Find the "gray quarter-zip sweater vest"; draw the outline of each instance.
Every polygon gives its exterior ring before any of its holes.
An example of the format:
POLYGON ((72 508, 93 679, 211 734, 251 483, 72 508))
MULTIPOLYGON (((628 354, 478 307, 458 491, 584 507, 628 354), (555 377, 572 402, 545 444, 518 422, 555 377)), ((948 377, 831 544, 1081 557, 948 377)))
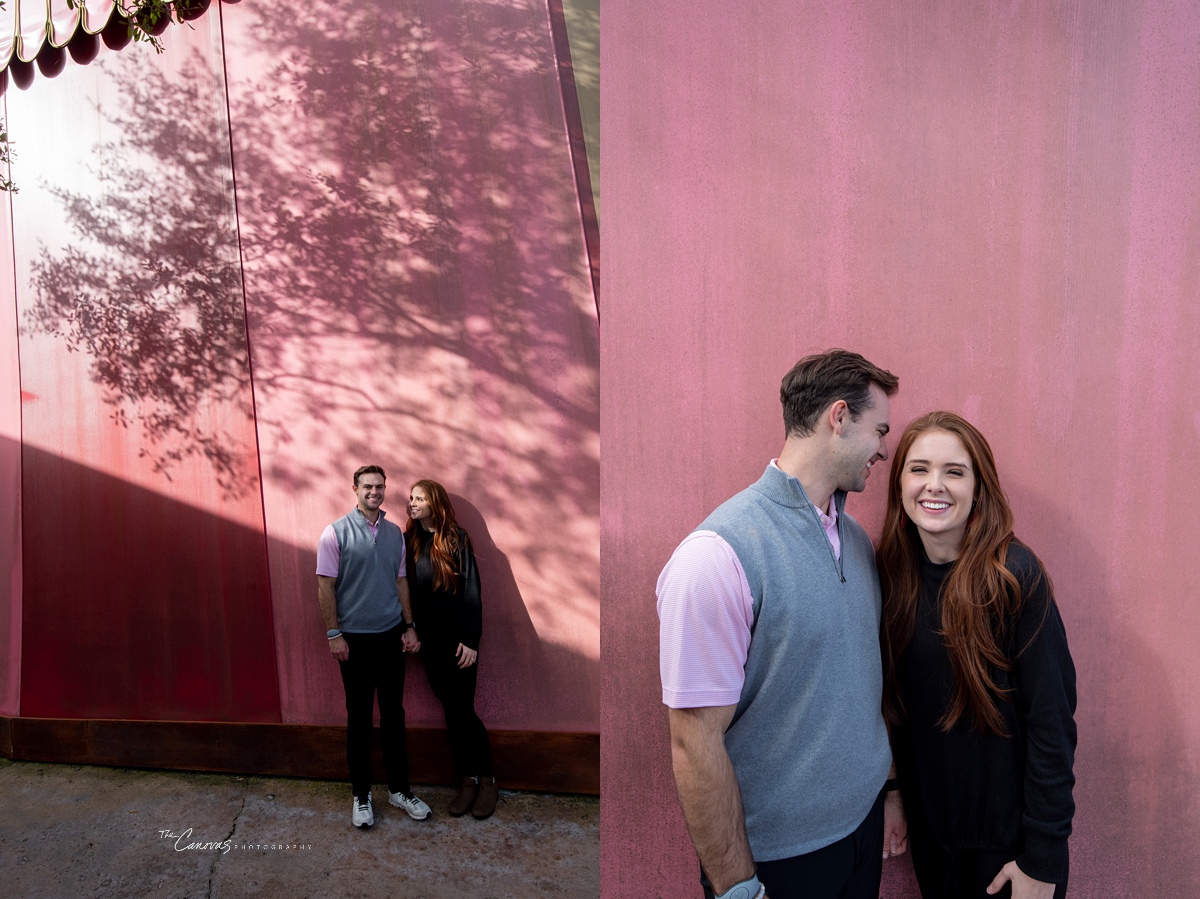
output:
POLYGON ((405 573, 403 536, 399 527, 386 519, 381 509, 378 524, 378 537, 373 536, 367 520, 357 507, 332 525, 339 547, 339 567, 335 587, 339 629, 351 633, 382 633, 394 627, 403 619, 397 592, 397 577, 405 573))
POLYGON ((820 849, 852 833, 870 812, 887 776, 892 757, 881 712, 882 674, 879 641, 881 597, 873 549, 866 532, 844 511, 845 492, 835 493, 842 558, 836 559, 813 506, 798 480, 770 464, 761 479, 717 508, 698 528, 717 533, 731 546, 744 569, 753 599, 753 624, 742 692, 725 739, 745 807, 747 834, 754 859, 764 861, 787 858, 820 849))

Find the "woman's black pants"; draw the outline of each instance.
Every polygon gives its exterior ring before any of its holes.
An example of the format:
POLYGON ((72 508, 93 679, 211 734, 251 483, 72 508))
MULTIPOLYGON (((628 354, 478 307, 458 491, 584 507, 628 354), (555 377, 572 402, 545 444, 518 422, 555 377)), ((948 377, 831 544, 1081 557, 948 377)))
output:
POLYGON ((431 687, 442 705, 458 778, 466 776, 493 777, 492 755, 487 730, 474 710, 478 662, 466 668, 459 668, 455 656, 458 643, 422 635, 420 655, 431 687))

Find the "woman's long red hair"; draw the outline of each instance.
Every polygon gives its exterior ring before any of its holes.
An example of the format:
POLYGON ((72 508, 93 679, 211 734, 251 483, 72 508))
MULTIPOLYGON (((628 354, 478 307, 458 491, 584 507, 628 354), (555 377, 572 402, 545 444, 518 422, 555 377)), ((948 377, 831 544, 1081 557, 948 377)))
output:
POLYGON ((1022 586, 1005 564, 1013 533, 1013 516, 999 480, 991 449, 983 435, 961 416, 940 410, 916 419, 906 428, 898 443, 889 479, 887 510, 877 557, 883 598, 881 644, 885 674, 884 715, 890 725, 899 723, 905 714, 897 683, 898 663, 914 631, 919 589, 920 536, 904 510, 901 495, 901 477, 912 443, 925 432, 946 431, 959 439, 969 455, 976 479, 975 503, 957 561, 943 584, 940 607, 942 631, 954 674, 952 698, 939 724, 947 732, 968 711, 976 731, 1007 735, 996 699, 1008 699, 992 672, 1012 670, 1012 661, 1005 652, 1006 623, 1013 621, 1023 602, 1022 586))
POLYGON ((418 522, 410 519, 405 531, 409 551, 414 562, 428 550, 433 565, 435 590, 456 593, 458 589, 459 566, 458 559, 460 549, 458 525, 447 492, 440 483, 425 478, 414 483, 409 491, 421 488, 430 506, 433 529, 428 531, 418 522))

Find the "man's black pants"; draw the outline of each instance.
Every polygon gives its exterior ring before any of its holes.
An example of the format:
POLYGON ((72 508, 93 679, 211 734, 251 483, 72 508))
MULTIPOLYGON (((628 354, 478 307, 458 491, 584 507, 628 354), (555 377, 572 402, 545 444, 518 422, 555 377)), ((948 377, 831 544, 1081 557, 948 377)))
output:
MULTIPOLYGON (((882 872, 884 792, 881 792, 870 812, 854 832, 828 846, 803 855, 779 860, 756 863, 759 880, 765 886, 769 899, 878 899, 882 872)), ((714 896, 706 878, 702 878, 706 899, 714 896)))
POLYGON ((366 796, 375 779, 371 755, 374 701, 378 693, 384 766, 390 791, 410 793, 403 696, 405 665, 402 640, 404 629, 400 624, 387 632, 375 634, 343 634, 349 648, 349 660, 339 663, 345 691, 347 715, 347 762, 354 796, 366 796))

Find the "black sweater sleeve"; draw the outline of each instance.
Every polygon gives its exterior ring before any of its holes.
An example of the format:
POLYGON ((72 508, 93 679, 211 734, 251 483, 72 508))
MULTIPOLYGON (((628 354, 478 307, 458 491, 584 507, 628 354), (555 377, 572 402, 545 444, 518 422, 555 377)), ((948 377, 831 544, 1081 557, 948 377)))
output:
POLYGON ((1054 883, 1060 881, 1067 859, 1067 842, 1074 814, 1073 787, 1073 762, 1077 736, 1073 714, 1076 707, 1076 677, 1062 620, 1052 594, 1050 582, 1035 554, 1016 542, 1010 547, 1008 566, 1022 583, 1024 599, 1013 637, 1016 653, 1014 673, 1026 744, 1023 818, 1024 850, 1016 860, 1022 871, 1037 880, 1054 883))
POLYGON ((475 557, 468 536, 464 530, 460 530, 460 555, 459 560, 462 596, 461 603, 463 634, 461 642, 471 649, 478 650, 482 629, 481 583, 475 557))

